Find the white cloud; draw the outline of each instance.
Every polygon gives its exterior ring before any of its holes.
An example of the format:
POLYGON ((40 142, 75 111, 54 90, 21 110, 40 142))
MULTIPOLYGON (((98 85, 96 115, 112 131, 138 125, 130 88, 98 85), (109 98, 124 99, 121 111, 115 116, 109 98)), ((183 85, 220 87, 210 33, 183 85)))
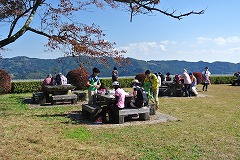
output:
POLYGON ((222 37, 213 38, 199 37, 197 39, 197 43, 200 44, 213 43, 217 45, 223 46, 224 45, 235 44, 239 44, 240 46, 240 37, 238 36, 233 36, 231 37, 224 38, 222 37))
POLYGON ((213 38, 203 37, 199 37, 194 40, 190 41, 172 41, 166 40, 159 42, 146 42, 132 43, 117 49, 122 49, 127 50, 127 54, 124 56, 145 60, 183 60, 196 62, 197 61, 207 61, 205 62, 223 61, 236 63, 240 62, 239 56, 240 50, 240 36, 233 36, 225 38, 221 37, 213 38))

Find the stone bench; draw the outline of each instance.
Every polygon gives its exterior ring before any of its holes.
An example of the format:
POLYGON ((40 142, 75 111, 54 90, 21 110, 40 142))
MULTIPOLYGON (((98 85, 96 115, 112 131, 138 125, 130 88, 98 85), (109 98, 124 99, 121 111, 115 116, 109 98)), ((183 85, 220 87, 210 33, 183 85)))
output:
POLYGON ((86 99, 86 93, 83 91, 78 90, 74 90, 73 92, 72 90, 72 93, 77 95, 77 100, 80 101, 85 101, 86 99))
POLYGON ((86 117, 87 118, 88 118, 93 121, 94 119, 95 121, 96 116, 102 111, 101 106, 94 104, 82 104, 82 115, 86 117))
POLYGON ((57 101, 69 101, 70 100, 72 104, 76 104, 77 102, 77 95, 73 94, 71 95, 52 95, 51 98, 51 104, 54 104, 52 105, 56 104, 57 101))
POLYGON ((34 104, 38 104, 42 103, 43 99, 44 101, 44 96, 43 92, 34 92, 32 97, 32 101, 34 104))
MULTIPOLYGON (((140 120, 149 120, 150 118, 150 108, 148 107, 143 107, 141 108, 125 108, 121 110, 117 111, 119 112, 115 114, 116 118, 116 122, 114 123, 123 124, 124 122, 124 117, 126 117, 130 115, 134 115, 138 114, 140 120)), ((83 104, 82 107, 82 115, 89 119, 93 121, 97 118, 96 117, 102 110, 101 106, 94 104, 83 104)))
POLYGON ((162 86, 160 87, 159 88, 159 96, 169 96, 170 94, 170 90, 168 86, 162 86))
POLYGON ((118 111, 117 123, 122 124, 124 123, 124 117, 126 117, 130 115, 134 115, 138 114, 139 115, 139 119, 142 120, 149 120, 150 118, 150 108, 148 107, 143 107, 141 108, 125 108, 121 110, 118 111))

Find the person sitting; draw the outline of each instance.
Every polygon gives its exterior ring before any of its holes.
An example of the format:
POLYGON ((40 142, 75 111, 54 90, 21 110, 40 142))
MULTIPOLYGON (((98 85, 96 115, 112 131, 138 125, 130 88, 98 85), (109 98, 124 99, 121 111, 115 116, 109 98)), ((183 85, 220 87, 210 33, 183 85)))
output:
POLYGON ((166 75, 168 76, 164 79, 166 79, 166 81, 171 81, 173 79, 170 77, 170 73, 168 71, 166 75))
POLYGON ((195 76, 191 73, 189 73, 190 78, 192 83, 191 84, 191 91, 196 97, 198 95, 197 88, 196 89, 197 85, 197 80, 195 76))
POLYGON ((52 75, 50 74, 48 75, 47 76, 44 80, 42 84, 41 91, 43 91, 44 93, 45 89, 46 84, 47 85, 51 85, 52 77, 52 75))
POLYGON ((133 98, 131 102, 130 103, 130 107, 139 108, 143 107, 148 105, 148 101, 147 92, 143 89, 142 85, 139 81, 135 79, 135 81, 134 79, 132 84, 133 94, 133 98))
POLYGON ((61 85, 61 83, 62 85, 61 78, 60 74, 57 74, 55 78, 55 84, 57 85, 61 85))
POLYGON ((121 87, 120 89, 120 85, 118 81, 114 81, 112 84, 113 88, 114 86, 115 92, 115 102, 110 106, 110 110, 109 114, 110 120, 111 121, 115 123, 117 123, 117 118, 116 118, 118 115, 118 111, 123 109, 125 106, 125 99, 126 93, 121 87))
POLYGON ((67 78, 61 73, 59 73, 61 81, 61 85, 63 85, 67 84, 67 78))
POLYGON ((176 84, 180 84, 181 83, 181 79, 179 75, 177 74, 176 74, 173 80, 174 83, 176 84))

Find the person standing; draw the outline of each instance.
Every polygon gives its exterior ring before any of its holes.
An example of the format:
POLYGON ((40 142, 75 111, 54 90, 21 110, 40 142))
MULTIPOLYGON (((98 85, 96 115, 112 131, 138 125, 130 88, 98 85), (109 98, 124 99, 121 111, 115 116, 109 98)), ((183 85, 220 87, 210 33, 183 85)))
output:
POLYGON ((187 94, 186 95, 186 96, 191 97, 191 83, 192 83, 190 78, 189 74, 188 74, 186 69, 184 69, 182 74, 181 77, 182 78, 184 82, 184 86, 183 93, 187 94))
POLYGON ((118 81, 118 71, 116 67, 114 67, 114 70, 112 72, 112 82, 117 81, 118 81))
POLYGON ((88 79, 87 85, 88 87, 88 97, 89 99, 88 104, 94 104, 96 100, 97 89, 101 86, 101 83, 99 78, 98 77, 98 76, 100 72, 100 70, 98 68, 94 67, 92 71, 93 71, 93 73, 88 79))
POLYGON ((158 79, 156 75, 150 72, 152 71, 148 70, 146 72, 145 70, 145 75, 146 77, 144 81, 144 83, 146 83, 150 82, 151 86, 151 92, 152 90, 154 100, 156 105, 156 109, 158 108, 159 102, 158 96, 159 92, 159 83, 158 79))
POLYGON ((205 67, 205 71, 202 72, 202 76, 203 86, 202 90, 205 91, 203 90, 207 91, 208 90, 208 86, 210 83, 210 76, 211 74, 208 67, 205 67))

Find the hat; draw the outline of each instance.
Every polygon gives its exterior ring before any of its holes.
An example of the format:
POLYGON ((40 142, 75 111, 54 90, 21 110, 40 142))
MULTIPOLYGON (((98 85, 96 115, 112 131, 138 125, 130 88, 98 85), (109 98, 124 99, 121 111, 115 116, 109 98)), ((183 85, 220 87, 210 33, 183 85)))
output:
POLYGON ((138 83, 140 82, 136 79, 132 80, 132 83, 138 83))
POLYGON ((168 73, 167 71, 166 75, 170 75, 169 71, 168 73))
POLYGON ((189 75, 193 75, 190 71, 189 75))
POLYGON ((119 82, 118 81, 114 81, 112 84, 112 86, 119 86, 119 82))
POLYGON ((187 72, 186 68, 185 70, 184 68, 183 72, 187 72))

